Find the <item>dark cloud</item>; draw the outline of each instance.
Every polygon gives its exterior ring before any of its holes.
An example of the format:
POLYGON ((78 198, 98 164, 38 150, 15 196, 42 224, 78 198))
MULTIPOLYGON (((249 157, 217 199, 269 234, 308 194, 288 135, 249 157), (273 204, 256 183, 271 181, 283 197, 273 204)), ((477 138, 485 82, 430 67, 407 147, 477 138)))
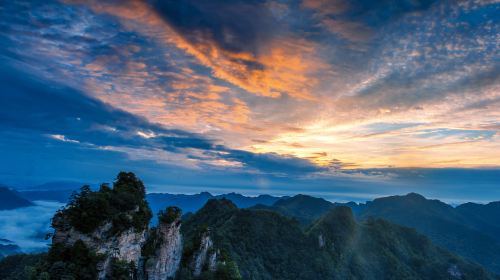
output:
MULTIPOLYGON (((436 0, 402 0, 404 1, 392 0, 373 1, 367 0, 302 0, 302 6, 313 11, 313 18, 318 24, 339 37, 350 42, 359 43, 366 43, 375 36, 382 27, 395 21, 406 14, 419 12, 430 8, 436 0)), ((359 47, 348 46, 352 50, 360 50, 359 47)))
MULTIPOLYGON (((182 35, 193 43, 215 42, 221 48, 233 52, 246 52, 255 53, 272 38, 279 29, 280 25, 271 8, 262 0, 246 0, 226 1, 222 0, 210 1, 183 0, 183 1, 170 0, 166 1, 155 1, 151 3, 161 16, 182 35)), ((262 67, 259 65, 247 65, 250 67, 262 67)))
POLYGON ((406 14, 425 10, 431 7, 434 2, 439 2, 435 0, 384 0, 380 1, 360 0, 355 0, 351 1, 348 1, 348 10, 341 16, 353 21, 358 21, 363 22, 372 27, 377 27, 392 21, 406 14))
POLYGON ((268 153, 258 154, 240 150, 229 150, 229 153, 221 156, 224 158, 241 162, 248 166, 265 172, 278 173, 288 176, 292 176, 295 174, 309 173, 324 170, 324 168, 317 166, 306 160, 290 156, 283 156, 272 153, 268 153))

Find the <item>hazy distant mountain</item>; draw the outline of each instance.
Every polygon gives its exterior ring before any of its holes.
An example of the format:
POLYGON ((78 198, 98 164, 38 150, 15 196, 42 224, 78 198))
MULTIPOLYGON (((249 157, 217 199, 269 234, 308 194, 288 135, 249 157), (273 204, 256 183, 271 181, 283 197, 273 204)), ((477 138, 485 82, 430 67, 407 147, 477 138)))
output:
POLYGON ((20 253, 20 248, 10 240, 0 238, 0 259, 7 256, 15 254, 20 253))
MULTIPOLYGON (((68 200, 73 191, 74 190, 42 190, 36 191, 38 190, 34 190, 30 191, 19 191, 18 194, 24 198, 31 201, 43 200, 46 201, 55 201, 63 203, 66 203, 68 200)), ((79 188, 75 189, 76 190, 79 188)))
POLYGON ((30 206, 34 205, 33 203, 28 200, 27 200, 20 196, 18 192, 8 189, 10 188, 4 187, 0 187, 0 210, 7 210, 30 206))
POLYGON ((271 210, 296 219, 303 225, 307 225, 319 218, 334 207, 341 206, 349 206, 355 212, 361 209, 361 206, 353 202, 345 203, 333 203, 321 198, 312 197, 307 195, 300 194, 295 196, 283 198, 279 200, 275 203, 269 206, 260 204, 253 207, 255 209, 264 209, 271 210))
POLYGON ((213 195, 207 192, 200 192, 202 193, 192 195, 160 193, 155 193, 147 194, 146 198, 154 214, 155 214, 160 210, 164 209, 169 206, 176 206, 182 209, 183 213, 194 212, 201 208, 209 199, 216 198, 225 198, 229 199, 239 207, 244 208, 250 207, 258 204, 267 205, 271 205, 281 198, 268 195, 261 195, 254 197, 244 196, 240 194, 231 193, 213 196, 213 195))
POLYGON ((147 194, 146 198, 153 212, 156 213, 160 210, 164 209, 168 206, 176 206, 182 209, 184 213, 193 212, 199 209, 208 200, 213 197, 210 193, 206 192, 202 192, 202 193, 190 195, 182 194, 155 193, 147 194))
POLYGON ((71 191, 78 190, 84 185, 96 185, 94 184, 90 184, 81 182, 73 181, 51 181, 53 182, 49 182, 34 186, 28 187, 20 188, 20 190, 27 191, 71 191))
POLYGON ((500 202, 491 202, 487 204, 466 203, 456 207, 456 211, 466 218, 469 226, 473 227, 482 232, 489 235, 493 238, 500 242, 500 202))
MULTIPOLYGON (((243 208, 251 207, 258 204, 267 205, 271 205, 282 198, 269 195, 261 195, 253 197, 234 193, 223 194, 215 196, 207 192, 202 192, 198 194, 180 194, 158 193, 153 193, 147 194, 146 198, 154 214, 168 206, 176 206, 182 209, 184 213, 194 212, 201 208, 210 198, 227 198, 234 202, 238 207, 243 208)), ((41 200, 50 201, 56 201, 66 203, 73 192, 80 189, 81 185, 70 189, 49 190, 45 189, 35 190, 24 190, 17 193, 24 198, 31 201, 41 200)), ((49 186, 47 183, 42 186, 49 186)))
MULTIPOLYGON (((18 189, 19 195, 28 200, 33 201, 40 200, 51 201, 55 201, 65 203, 68 201, 69 197, 74 191, 78 191, 85 183, 73 181, 55 181, 33 186, 27 187, 23 187, 18 189)), ((94 183, 93 187, 97 188, 94 183)))

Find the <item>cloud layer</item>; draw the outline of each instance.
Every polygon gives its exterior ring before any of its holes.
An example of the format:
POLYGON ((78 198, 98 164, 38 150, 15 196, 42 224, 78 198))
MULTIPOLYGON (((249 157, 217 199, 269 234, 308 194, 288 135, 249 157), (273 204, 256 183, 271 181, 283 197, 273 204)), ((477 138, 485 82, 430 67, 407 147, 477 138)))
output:
POLYGON ((269 180, 367 175, 360 170, 402 168, 499 168, 500 164, 500 114, 498 108, 500 96, 500 24, 497 16, 500 5, 497 1, 469 0, 367 1, 363 0, 229 1, 10 1, 0 8, 1 101, 5 108, 0 111, 1 140, 0 147, 6 159, 0 171, 4 179, 31 178, 39 180, 44 173, 56 177, 49 167, 60 168, 68 179, 77 179, 90 174, 95 178, 108 178, 119 168, 140 170, 147 177, 157 179, 165 174, 180 178, 194 170, 209 181, 225 173, 245 181, 247 174, 269 180))

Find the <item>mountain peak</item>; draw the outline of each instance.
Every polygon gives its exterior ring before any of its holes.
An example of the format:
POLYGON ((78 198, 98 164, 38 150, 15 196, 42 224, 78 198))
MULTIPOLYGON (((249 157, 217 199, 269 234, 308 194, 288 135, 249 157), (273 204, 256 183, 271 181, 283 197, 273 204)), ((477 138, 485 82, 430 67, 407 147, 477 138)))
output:
POLYGON ((422 195, 414 192, 409 192, 411 193, 406 194, 404 197, 412 199, 424 200, 428 200, 422 195))
POLYGON ((230 200, 225 198, 221 198, 219 199, 209 199, 206 203, 200 210, 200 211, 204 212, 215 213, 219 213, 233 210, 237 209, 237 206, 230 200))
POLYGON ((10 189, 4 186, 0 187, 0 210, 8 210, 23 207, 32 206, 35 205, 31 202, 21 197, 17 192, 10 189))

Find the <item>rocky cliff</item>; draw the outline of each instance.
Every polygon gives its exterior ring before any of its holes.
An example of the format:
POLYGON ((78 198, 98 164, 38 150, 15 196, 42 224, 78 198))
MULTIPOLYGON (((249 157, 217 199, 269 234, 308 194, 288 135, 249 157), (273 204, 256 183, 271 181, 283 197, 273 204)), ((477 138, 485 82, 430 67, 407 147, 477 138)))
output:
POLYGON ((141 249, 146 239, 146 229, 137 232, 133 227, 119 233, 112 233, 112 222, 106 223, 90 233, 82 233, 70 225, 61 217, 56 217, 53 221, 55 231, 52 239, 53 245, 61 245, 65 247, 69 247, 74 246, 77 241, 82 241, 86 246, 90 250, 101 256, 97 265, 98 279, 108 279, 112 273, 111 264, 114 259, 126 262, 137 267, 141 259, 141 249))
POLYGON ((199 277, 201 275, 202 269, 206 266, 210 272, 214 272, 216 267, 217 256, 217 252, 213 248, 213 242, 210 237, 210 231, 206 231, 201 238, 200 247, 194 255, 193 257, 192 264, 193 274, 195 277, 199 277))
POLYGON ((146 274, 148 280, 160 280, 172 278, 174 277, 180 265, 182 254, 182 236, 180 232, 181 222, 178 216, 173 222, 169 223, 159 221, 158 227, 155 231, 155 236, 159 238, 159 243, 155 252, 154 256, 149 258, 146 263, 146 274))
MULTIPOLYGON (((53 221, 55 231, 52 238, 53 245, 60 245, 64 247, 73 247, 77 241, 83 242, 88 249, 100 256, 99 261, 96 266, 97 272, 97 279, 113 279, 113 262, 122 261, 134 267, 130 273, 132 278, 140 280, 162 280, 174 278, 179 268, 182 256, 182 236, 180 230, 181 226, 180 211, 172 221, 160 220, 157 228, 147 229, 138 232, 133 228, 114 234, 111 222, 106 223, 90 233, 82 233, 69 224, 62 216, 56 216, 53 221), (148 253, 146 246, 151 246, 152 253, 148 253)), ((199 275, 202 267, 206 261, 216 262, 214 253, 207 257, 207 250, 211 248, 211 242, 209 237, 204 237, 200 243, 204 244, 197 256, 193 270, 199 275)), ((168 212, 169 208, 164 212, 168 212)))

